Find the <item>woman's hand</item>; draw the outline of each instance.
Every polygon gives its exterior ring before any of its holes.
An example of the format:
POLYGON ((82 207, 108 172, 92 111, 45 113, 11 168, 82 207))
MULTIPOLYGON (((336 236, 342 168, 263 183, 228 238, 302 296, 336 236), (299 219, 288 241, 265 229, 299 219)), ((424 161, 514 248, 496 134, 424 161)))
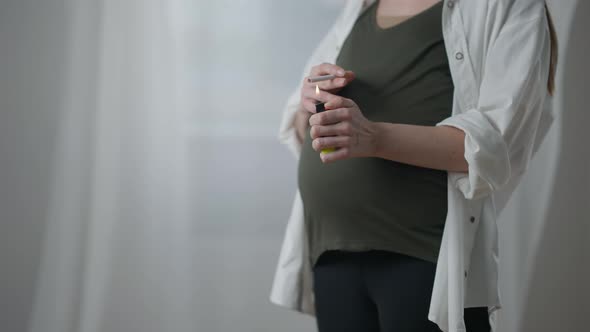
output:
POLYGON ((323 101, 327 100, 325 90, 328 93, 335 94, 354 79, 355 75, 352 71, 346 71, 339 66, 327 63, 324 63, 313 67, 309 76, 304 78, 301 94, 300 106, 295 115, 294 124, 295 132, 300 143, 303 143, 308 127, 308 121, 311 114, 315 112, 315 104, 319 101, 323 101), (314 83, 309 83, 307 79, 313 76, 328 75, 329 73, 338 77, 330 80, 314 83), (315 91, 316 83, 321 90, 320 95, 316 95, 315 91))
POLYGON ((378 133, 377 126, 372 122, 365 118, 359 108, 353 100, 334 95, 329 95, 328 101, 325 105, 327 111, 312 115, 309 119, 309 123, 311 128, 312 147, 317 151, 329 148, 337 148, 334 152, 326 153, 320 153, 321 160, 325 163, 329 163, 339 160, 357 157, 372 157, 376 155, 378 138, 378 133))
POLYGON ((315 113, 315 104, 319 101, 326 101, 329 94, 335 94, 352 81, 356 77, 352 71, 346 71, 342 68, 336 65, 327 63, 323 63, 313 67, 309 76, 305 78, 302 84, 300 105, 309 112, 315 113), (329 74, 337 76, 333 79, 314 83, 310 83, 307 81, 309 77, 325 75, 331 75, 329 74), (320 90, 320 94, 316 96, 316 84, 320 90))

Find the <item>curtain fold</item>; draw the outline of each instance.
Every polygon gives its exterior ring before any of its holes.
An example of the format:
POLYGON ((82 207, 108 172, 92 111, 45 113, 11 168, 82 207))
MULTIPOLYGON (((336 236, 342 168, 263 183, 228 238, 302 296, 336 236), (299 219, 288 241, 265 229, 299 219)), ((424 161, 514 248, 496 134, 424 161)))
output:
POLYGON ((47 224, 33 310, 30 321, 29 332, 104 332, 135 331, 150 332, 195 330, 191 319, 191 271, 189 241, 186 140, 183 126, 186 82, 182 40, 178 40, 178 1, 164 0, 139 1, 135 0, 74 0, 65 2, 69 20, 66 55, 66 69, 55 159, 47 224))

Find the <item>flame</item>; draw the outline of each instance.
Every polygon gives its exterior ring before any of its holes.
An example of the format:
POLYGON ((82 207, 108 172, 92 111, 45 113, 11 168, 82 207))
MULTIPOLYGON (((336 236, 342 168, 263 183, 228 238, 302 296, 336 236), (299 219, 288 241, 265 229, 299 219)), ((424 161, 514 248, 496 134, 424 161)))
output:
POLYGON ((315 92, 316 96, 319 96, 320 92, 319 87, 316 83, 316 87, 315 92))

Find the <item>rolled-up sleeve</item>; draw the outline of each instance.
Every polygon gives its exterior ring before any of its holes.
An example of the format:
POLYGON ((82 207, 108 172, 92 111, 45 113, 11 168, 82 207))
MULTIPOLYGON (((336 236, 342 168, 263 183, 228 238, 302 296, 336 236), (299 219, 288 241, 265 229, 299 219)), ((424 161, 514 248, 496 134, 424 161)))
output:
POLYGON ((490 44, 485 61, 477 106, 447 118, 435 125, 455 127, 465 132, 464 149, 464 156, 468 164, 468 172, 449 172, 449 176, 456 188, 462 192, 466 199, 477 199, 482 198, 503 187, 515 176, 521 174, 527 169, 547 91, 547 80, 549 72, 550 42, 546 15, 542 15, 524 22, 517 22, 506 25, 490 44))

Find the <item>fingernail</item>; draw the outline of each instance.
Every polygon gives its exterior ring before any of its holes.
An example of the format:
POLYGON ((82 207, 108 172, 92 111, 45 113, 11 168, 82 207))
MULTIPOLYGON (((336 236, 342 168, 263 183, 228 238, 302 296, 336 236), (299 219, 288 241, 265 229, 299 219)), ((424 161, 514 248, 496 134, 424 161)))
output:
POLYGON ((344 70, 341 70, 341 69, 337 71, 337 74, 340 76, 344 76, 345 74, 344 70))

